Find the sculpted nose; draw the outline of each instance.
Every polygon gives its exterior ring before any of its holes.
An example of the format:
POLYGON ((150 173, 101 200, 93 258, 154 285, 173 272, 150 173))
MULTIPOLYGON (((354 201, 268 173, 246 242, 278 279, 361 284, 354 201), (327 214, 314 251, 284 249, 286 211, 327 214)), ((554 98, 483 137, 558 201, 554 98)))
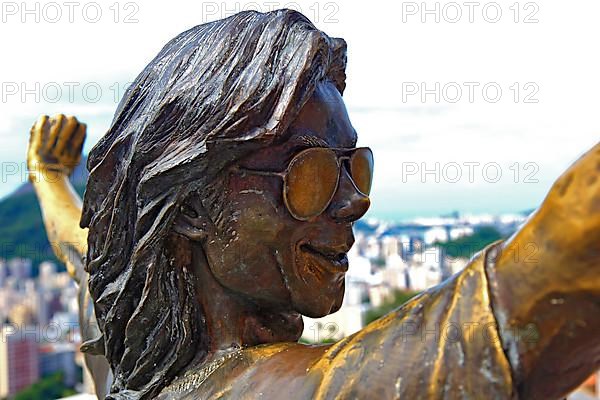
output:
POLYGON ((328 209, 329 216, 337 222, 354 222, 363 216, 367 211, 370 206, 370 200, 368 196, 362 193, 357 189, 348 173, 347 168, 342 168, 339 184, 336 192, 328 209))

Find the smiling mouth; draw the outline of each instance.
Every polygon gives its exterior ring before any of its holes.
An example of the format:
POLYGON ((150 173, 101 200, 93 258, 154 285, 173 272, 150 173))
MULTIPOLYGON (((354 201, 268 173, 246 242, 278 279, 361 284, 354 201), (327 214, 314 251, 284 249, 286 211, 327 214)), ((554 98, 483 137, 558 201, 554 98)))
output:
POLYGON ((348 263, 347 254, 344 252, 337 252, 327 249, 314 247, 306 243, 300 246, 300 249, 304 252, 309 254, 318 260, 321 265, 331 272, 341 273, 348 271, 348 263))

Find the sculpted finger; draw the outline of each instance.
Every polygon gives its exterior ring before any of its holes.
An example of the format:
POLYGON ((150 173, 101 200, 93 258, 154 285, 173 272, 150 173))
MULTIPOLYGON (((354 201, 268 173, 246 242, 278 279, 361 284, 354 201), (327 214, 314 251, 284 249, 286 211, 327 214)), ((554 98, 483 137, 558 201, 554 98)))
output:
POLYGON ((51 121, 50 133, 49 134, 47 140, 45 144, 45 151, 51 152, 56 142, 58 135, 61 130, 65 117, 62 113, 52 118, 51 121))
POLYGON ((31 129, 30 134, 29 147, 29 151, 34 153, 38 151, 42 144, 43 128, 46 123, 48 119, 48 115, 41 115, 31 129))
POLYGON ((70 140, 76 131, 78 127, 78 122, 76 118, 72 116, 70 116, 65 119, 63 126, 58 135, 56 145, 54 149, 54 153, 57 157, 61 155, 64 151, 67 144, 70 140))
POLYGON ((73 139, 71 145, 68 150, 70 152, 71 156, 75 158, 75 157, 80 158, 83 146, 86 136, 86 131, 87 127, 85 123, 80 123, 77 130, 73 136, 73 139))

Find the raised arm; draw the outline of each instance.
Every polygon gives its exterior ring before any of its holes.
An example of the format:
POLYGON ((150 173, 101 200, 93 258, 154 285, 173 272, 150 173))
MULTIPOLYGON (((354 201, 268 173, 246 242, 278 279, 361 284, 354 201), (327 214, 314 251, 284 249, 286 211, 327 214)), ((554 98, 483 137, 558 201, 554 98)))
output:
POLYGON ((80 229, 79 224, 81 212, 81 200, 73 188, 68 178, 81 159, 81 152, 86 133, 86 125, 78 122, 76 118, 59 115, 53 117, 41 116, 31 129, 30 140, 27 156, 27 164, 30 172, 29 176, 39 201, 48 238, 56 255, 67 267, 69 274, 79 283, 83 269, 82 261, 87 249, 87 229, 80 229))
MULTIPOLYGON (((87 284, 88 276, 84 269, 84 259, 87 249, 87 229, 80 228, 79 224, 81 213, 82 201, 72 186, 68 178, 81 159, 81 153, 86 134, 86 125, 78 122, 75 117, 60 115, 51 118, 44 116, 40 117, 32 128, 27 156, 27 161, 30 177, 39 201, 48 238, 57 257, 65 264, 70 275, 79 285, 79 320, 82 338, 86 342, 98 338, 100 334, 97 325, 87 284)), ((93 355, 85 353, 85 362, 93 380, 98 398, 104 398, 112 379, 106 358, 101 355, 93 355)))
POLYGON ((490 277, 493 309, 499 324, 502 341, 512 367, 514 382, 521 398, 551 399, 563 396, 578 385, 600 366, 600 142, 582 157, 557 180, 542 205, 521 230, 503 245, 496 254, 490 254, 487 270, 490 277), (536 340, 521 340, 519 332, 531 332, 536 340))

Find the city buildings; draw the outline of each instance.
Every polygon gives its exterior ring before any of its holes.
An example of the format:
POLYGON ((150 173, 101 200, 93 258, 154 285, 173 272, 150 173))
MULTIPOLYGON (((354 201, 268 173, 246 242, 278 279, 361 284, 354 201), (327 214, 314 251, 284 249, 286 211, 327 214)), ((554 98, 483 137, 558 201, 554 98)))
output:
POLYGON ((35 274, 30 260, 19 258, 6 261, 0 260, 0 318, 2 337, 0 344, 0 398, 11 396, 43 378, 61 372, 64 386, 73 388, 81 386, 81 359, 79 349, 80 339, 77 315, 77 289, 66 272, 58 272, 54 263, 44 262, 38 266, 39 273, 35 274))
POLYGON ((30 327, 26 327, 23 329, 16 329, 11 326, 6 326, 1 329, 2 340, 0 340, 0 398, 5 398, 13 395, 19 391, 36 382, 39 378, 39 369, 38 346, 35 330, 30 327))

